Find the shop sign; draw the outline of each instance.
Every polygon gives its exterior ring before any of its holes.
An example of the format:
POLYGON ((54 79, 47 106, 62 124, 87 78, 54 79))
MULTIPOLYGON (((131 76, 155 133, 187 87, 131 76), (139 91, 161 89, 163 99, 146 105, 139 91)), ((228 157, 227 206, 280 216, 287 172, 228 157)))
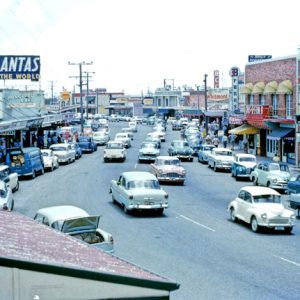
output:
POLYGON ((39 81, 40 71, 40 56, 20 55, 0 55, 0 79, 6 80, 11 79, 25 79, 35 81, 39 81))
POLYGON ((216 70, 214 72, 214 88, 219 88, 219 72, 220 71, 216 70))
POLYGON ((38 91, 29 91, 9 90, 4 90, 3 93, 3 100, 6 105, 7 108, 23 107, 30 108, 40 107, 43 106, 44 102, 44 98, 42 93, 38 91))
POLYGON ((272 55, 248 55, 248 62, 252 62, 259 61, 263 60, 272 59, 272 55))
POLYGON ((144 98, 143 100, 143 104, 146 106, 152 106, 153 104, 153 99, 151 98, 144 98))
POLYGON ((38 118, 40 119, 35 119, 29 120, 27 121, 26 126, 28 128, 34 127, 38 127, 42 125, 44 118, 38 118))

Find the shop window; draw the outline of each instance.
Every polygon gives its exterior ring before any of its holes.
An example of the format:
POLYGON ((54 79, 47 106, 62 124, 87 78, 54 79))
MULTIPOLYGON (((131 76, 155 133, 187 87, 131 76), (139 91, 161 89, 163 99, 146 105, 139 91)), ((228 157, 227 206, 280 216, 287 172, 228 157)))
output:
POLYGON ((261 94, 259 96, 259 103, 260 105, 264 105, 265 103, 265 96, 261 94))
POLYGON ((249 100, 249 104, 252 105, 254 104, 254 95, 250 95, 249 100))

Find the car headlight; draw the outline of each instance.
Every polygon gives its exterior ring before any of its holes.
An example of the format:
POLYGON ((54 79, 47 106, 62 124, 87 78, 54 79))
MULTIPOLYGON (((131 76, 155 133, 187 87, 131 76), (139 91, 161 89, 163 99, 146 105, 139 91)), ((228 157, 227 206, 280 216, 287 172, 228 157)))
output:
POLYGON ((275 183, 276 184, 277 183, 277 179, 276 178, 272 180, 274 184, 275 183))
POLYGON ((262 213, 264 214, 261 214, 261 218, 264 220, 268 219, 267 218, 267 214, 266 213, 262 213))
POLYGON ((290 217, 291 220, 294 221, 296 220, 296 218, 295 214, 292 214, 290 217))

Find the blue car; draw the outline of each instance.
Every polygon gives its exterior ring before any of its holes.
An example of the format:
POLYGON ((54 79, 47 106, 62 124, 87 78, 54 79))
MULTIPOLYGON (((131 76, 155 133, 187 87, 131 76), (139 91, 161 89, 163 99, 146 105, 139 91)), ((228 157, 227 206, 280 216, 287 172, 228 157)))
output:
POLYGON ((92 137, 88 136, 81 136, 79 137, 77 142, 83 153, 84 152, 88 152, 93 153, 91 152, 97 151, 97 145, 93 139, 92 137))

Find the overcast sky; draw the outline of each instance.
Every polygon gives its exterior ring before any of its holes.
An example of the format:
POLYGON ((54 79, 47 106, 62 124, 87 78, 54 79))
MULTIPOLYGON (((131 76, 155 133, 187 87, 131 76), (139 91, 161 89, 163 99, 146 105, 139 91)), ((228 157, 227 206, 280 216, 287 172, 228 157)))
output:
MULTIPOLYGON (((204 73, 208 74, 208 85, 213 86, 213 70, 219 70, 221 75, 220 84, 226 87, 230 84, 229 69, 233 66, 238 66, 243 72, 249 54, 262 55, 270 55, 274 58, 295 55, 300 41, 299 11, 300 7, 300 0, 208 0, 48 0, 2 0, 0 12, 0 43, 1 55, 41 55, 41 88, 49 94, 52 80, 54 85, 54 92, 58 94, 63 88, 80 90, 77 86, 80 80, 68 77, 79 75, 79 66, 69 66, 68 63, 93 62, 91 66, 83 66, 83 71, 95 72, 89 84, 90 88, 101 87, 106 88, 110 93, 123 91, 127 94, 140 94, 163 86, 163 79, 174 79, 175 87, 203 85, 204 73)), ((28 81, 5 81, 7 86, 37 88, 28 81)), ((0 88, 5 85, 1 81, 0 88)))

